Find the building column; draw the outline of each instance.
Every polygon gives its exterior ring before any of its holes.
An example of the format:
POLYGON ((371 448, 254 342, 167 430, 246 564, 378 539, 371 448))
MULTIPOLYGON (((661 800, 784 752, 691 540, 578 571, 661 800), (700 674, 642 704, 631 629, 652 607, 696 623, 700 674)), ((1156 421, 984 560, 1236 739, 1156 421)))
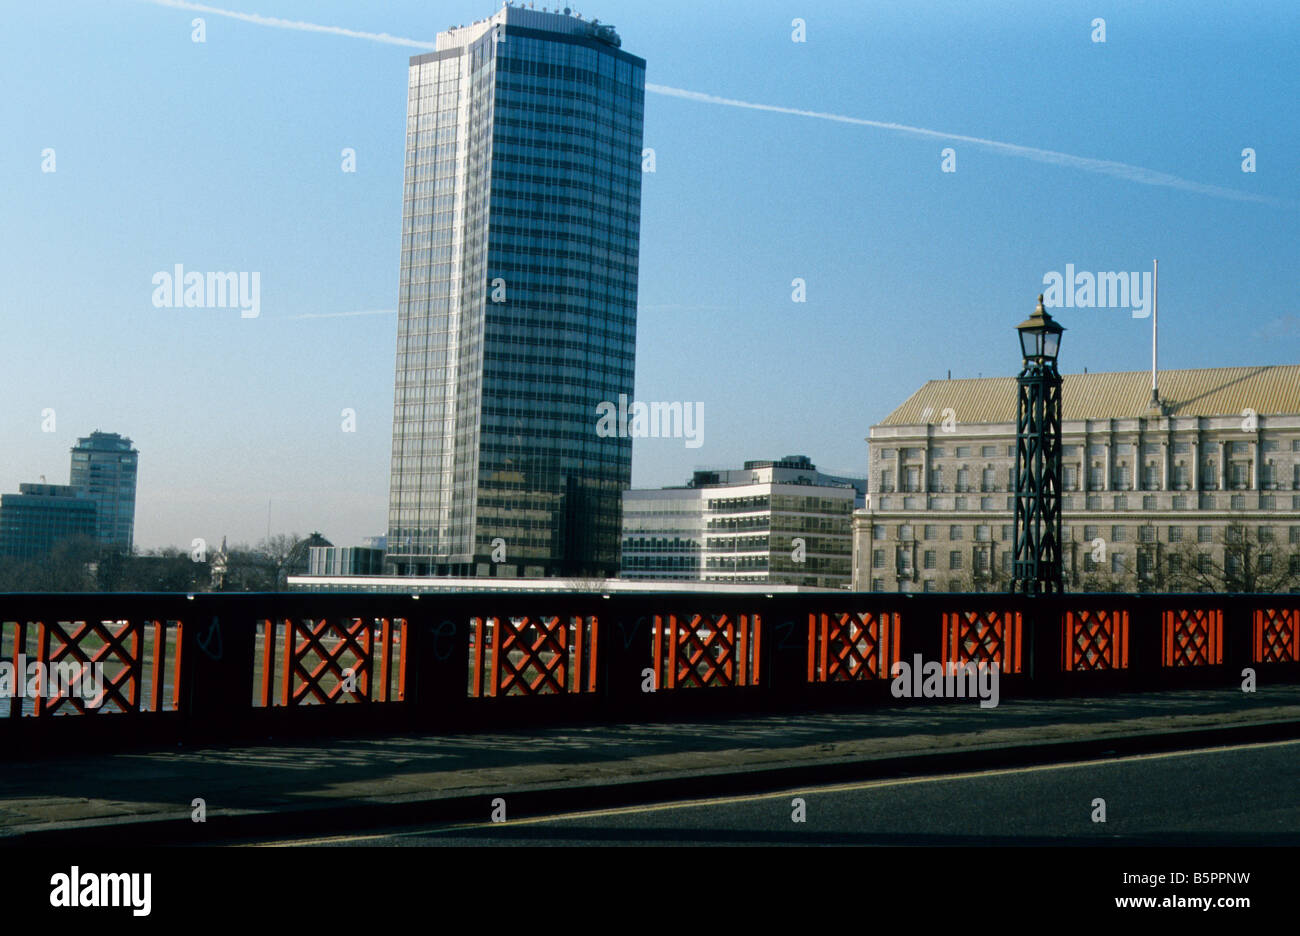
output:
POLYGON ((1200 438, 1199 431, 1193 431, 1190 444, 1192 453, 1191 462, 1191 490, 1197 493, 1200 489, 1199 479, 1200 473, 1199 463, 1201 454, 1200 447, 1200 438))
POLYGON ((927 436, 923 449, 922 474, 920 492, 930 494, 929 476, 930 464, 930 440, 927 436))
POLYGON ((1090 479, 1091 459, 1090 444, 1091 440, 1088 427, 1089 423, 1085 420, 1083 436, 1081 442, 1081 450, 1080 469, 1082 473, 1079 481, 1080 491, 1084 497, 1084 504, 1088 503, 1085 499, 1090 491, 1090 479))
POLYGON ((1112 490, 1112 446, 1110 442, 1103 443, 1104 455, 1104 462, 1103 489, 1107 491, 1112 490))
POLYGON ((1228 468, 1226 455, 1227 451, 1227 443, 1221 440, 1216 443, 1218 450, 1218 456, 1219 490, 1228 491, 1228 468))
POLYGON ((1162 461, 1161 490, 1167 491, 1172 487, 1171 468, 1171 455, 1170 444, 1167 439, 1161 443, 1162 449, 1162 461))
POLYGON ((1261 490, 1261 447, 1257 437, 1251 441, 1251 457, 1253 462, 1251 475, 1252 481, 1252 489, 1257 490, 1261 490))

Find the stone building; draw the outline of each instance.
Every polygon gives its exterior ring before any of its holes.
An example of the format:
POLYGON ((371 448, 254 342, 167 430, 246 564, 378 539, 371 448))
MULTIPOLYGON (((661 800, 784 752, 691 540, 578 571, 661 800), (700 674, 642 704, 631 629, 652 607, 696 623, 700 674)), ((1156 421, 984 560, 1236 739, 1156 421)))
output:
MULTIPOLYGON (((1145 591, 1300 591, 1300 365, 1162 371, 1159 404, 1152 406, 1150 372, 1076 374, 1063 376, 1063 558, 1066 589, 1145 591)), ((1014 377, 929 381, 869 432, 870 468, 867 506, 853 514, 853 588, 880 591, 1003 590, 1009 584, 1013 551, 1016 381, 1014 377)))

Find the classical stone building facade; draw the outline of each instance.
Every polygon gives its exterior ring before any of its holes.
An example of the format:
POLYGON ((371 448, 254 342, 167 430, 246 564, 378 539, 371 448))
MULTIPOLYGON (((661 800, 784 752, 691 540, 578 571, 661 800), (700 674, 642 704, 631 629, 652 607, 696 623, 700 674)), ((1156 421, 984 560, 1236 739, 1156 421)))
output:
MULTIPOLYGON (((1300 591, 1300 365, 1165 371, 1159 375, 1160 405, 1152 407, 1149 372, 1065 375, 1063 386, 1063 544, 1065 581, 1069 590, 1182 591, 1300 591)), ((871 431, 868 505, 854 514, 854 589, 881 591, 1003 590, 1009 582, 1012 562, 1016 391, 1014 377, 929 381, 871 431)))

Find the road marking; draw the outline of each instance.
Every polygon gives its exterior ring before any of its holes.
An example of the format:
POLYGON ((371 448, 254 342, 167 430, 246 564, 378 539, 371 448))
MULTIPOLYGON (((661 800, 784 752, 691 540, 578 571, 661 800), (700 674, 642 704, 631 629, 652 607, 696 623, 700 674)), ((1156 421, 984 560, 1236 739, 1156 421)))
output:
POLYGON ((1177 751, 1118 756, 1109 758, 916 777, 897 778, 792 788, 776 792, 698 799, 563 813, 512 820, 504 823, 482 822, 463 823, 416 830, 362 835, 322 837, 255 843, 259 847, 282 847, 357 842, 422 835, 435 835, 464 830, 540 824, 581 819, 629 815, 679 809, 727 805, 788 797, 794 795, 810 796, 927 783, 964 780, 976 778, 1131 763, 1138 761, 1184 757, 1300 744, 1300 740, 1284 740, 1177 751))

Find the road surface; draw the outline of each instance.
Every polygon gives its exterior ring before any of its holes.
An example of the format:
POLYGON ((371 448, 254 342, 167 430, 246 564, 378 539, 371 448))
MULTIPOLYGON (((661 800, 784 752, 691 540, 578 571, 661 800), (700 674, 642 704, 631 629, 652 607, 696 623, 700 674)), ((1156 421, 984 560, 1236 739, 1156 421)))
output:
MULTIPOLYGON (((768 794, 736 796, 545 816, 511 816, 508 792, 496 808, 506 821, 418 828, 264 843, 331 846, 658 845, 931 845, 954 846, 1076 844, 1209 845, 1300 845, 1300 740, 931 777, 915 777, 800 789, 768 794)), ((484 798, 484 819, 489 818, 495 804, 484 798)))

